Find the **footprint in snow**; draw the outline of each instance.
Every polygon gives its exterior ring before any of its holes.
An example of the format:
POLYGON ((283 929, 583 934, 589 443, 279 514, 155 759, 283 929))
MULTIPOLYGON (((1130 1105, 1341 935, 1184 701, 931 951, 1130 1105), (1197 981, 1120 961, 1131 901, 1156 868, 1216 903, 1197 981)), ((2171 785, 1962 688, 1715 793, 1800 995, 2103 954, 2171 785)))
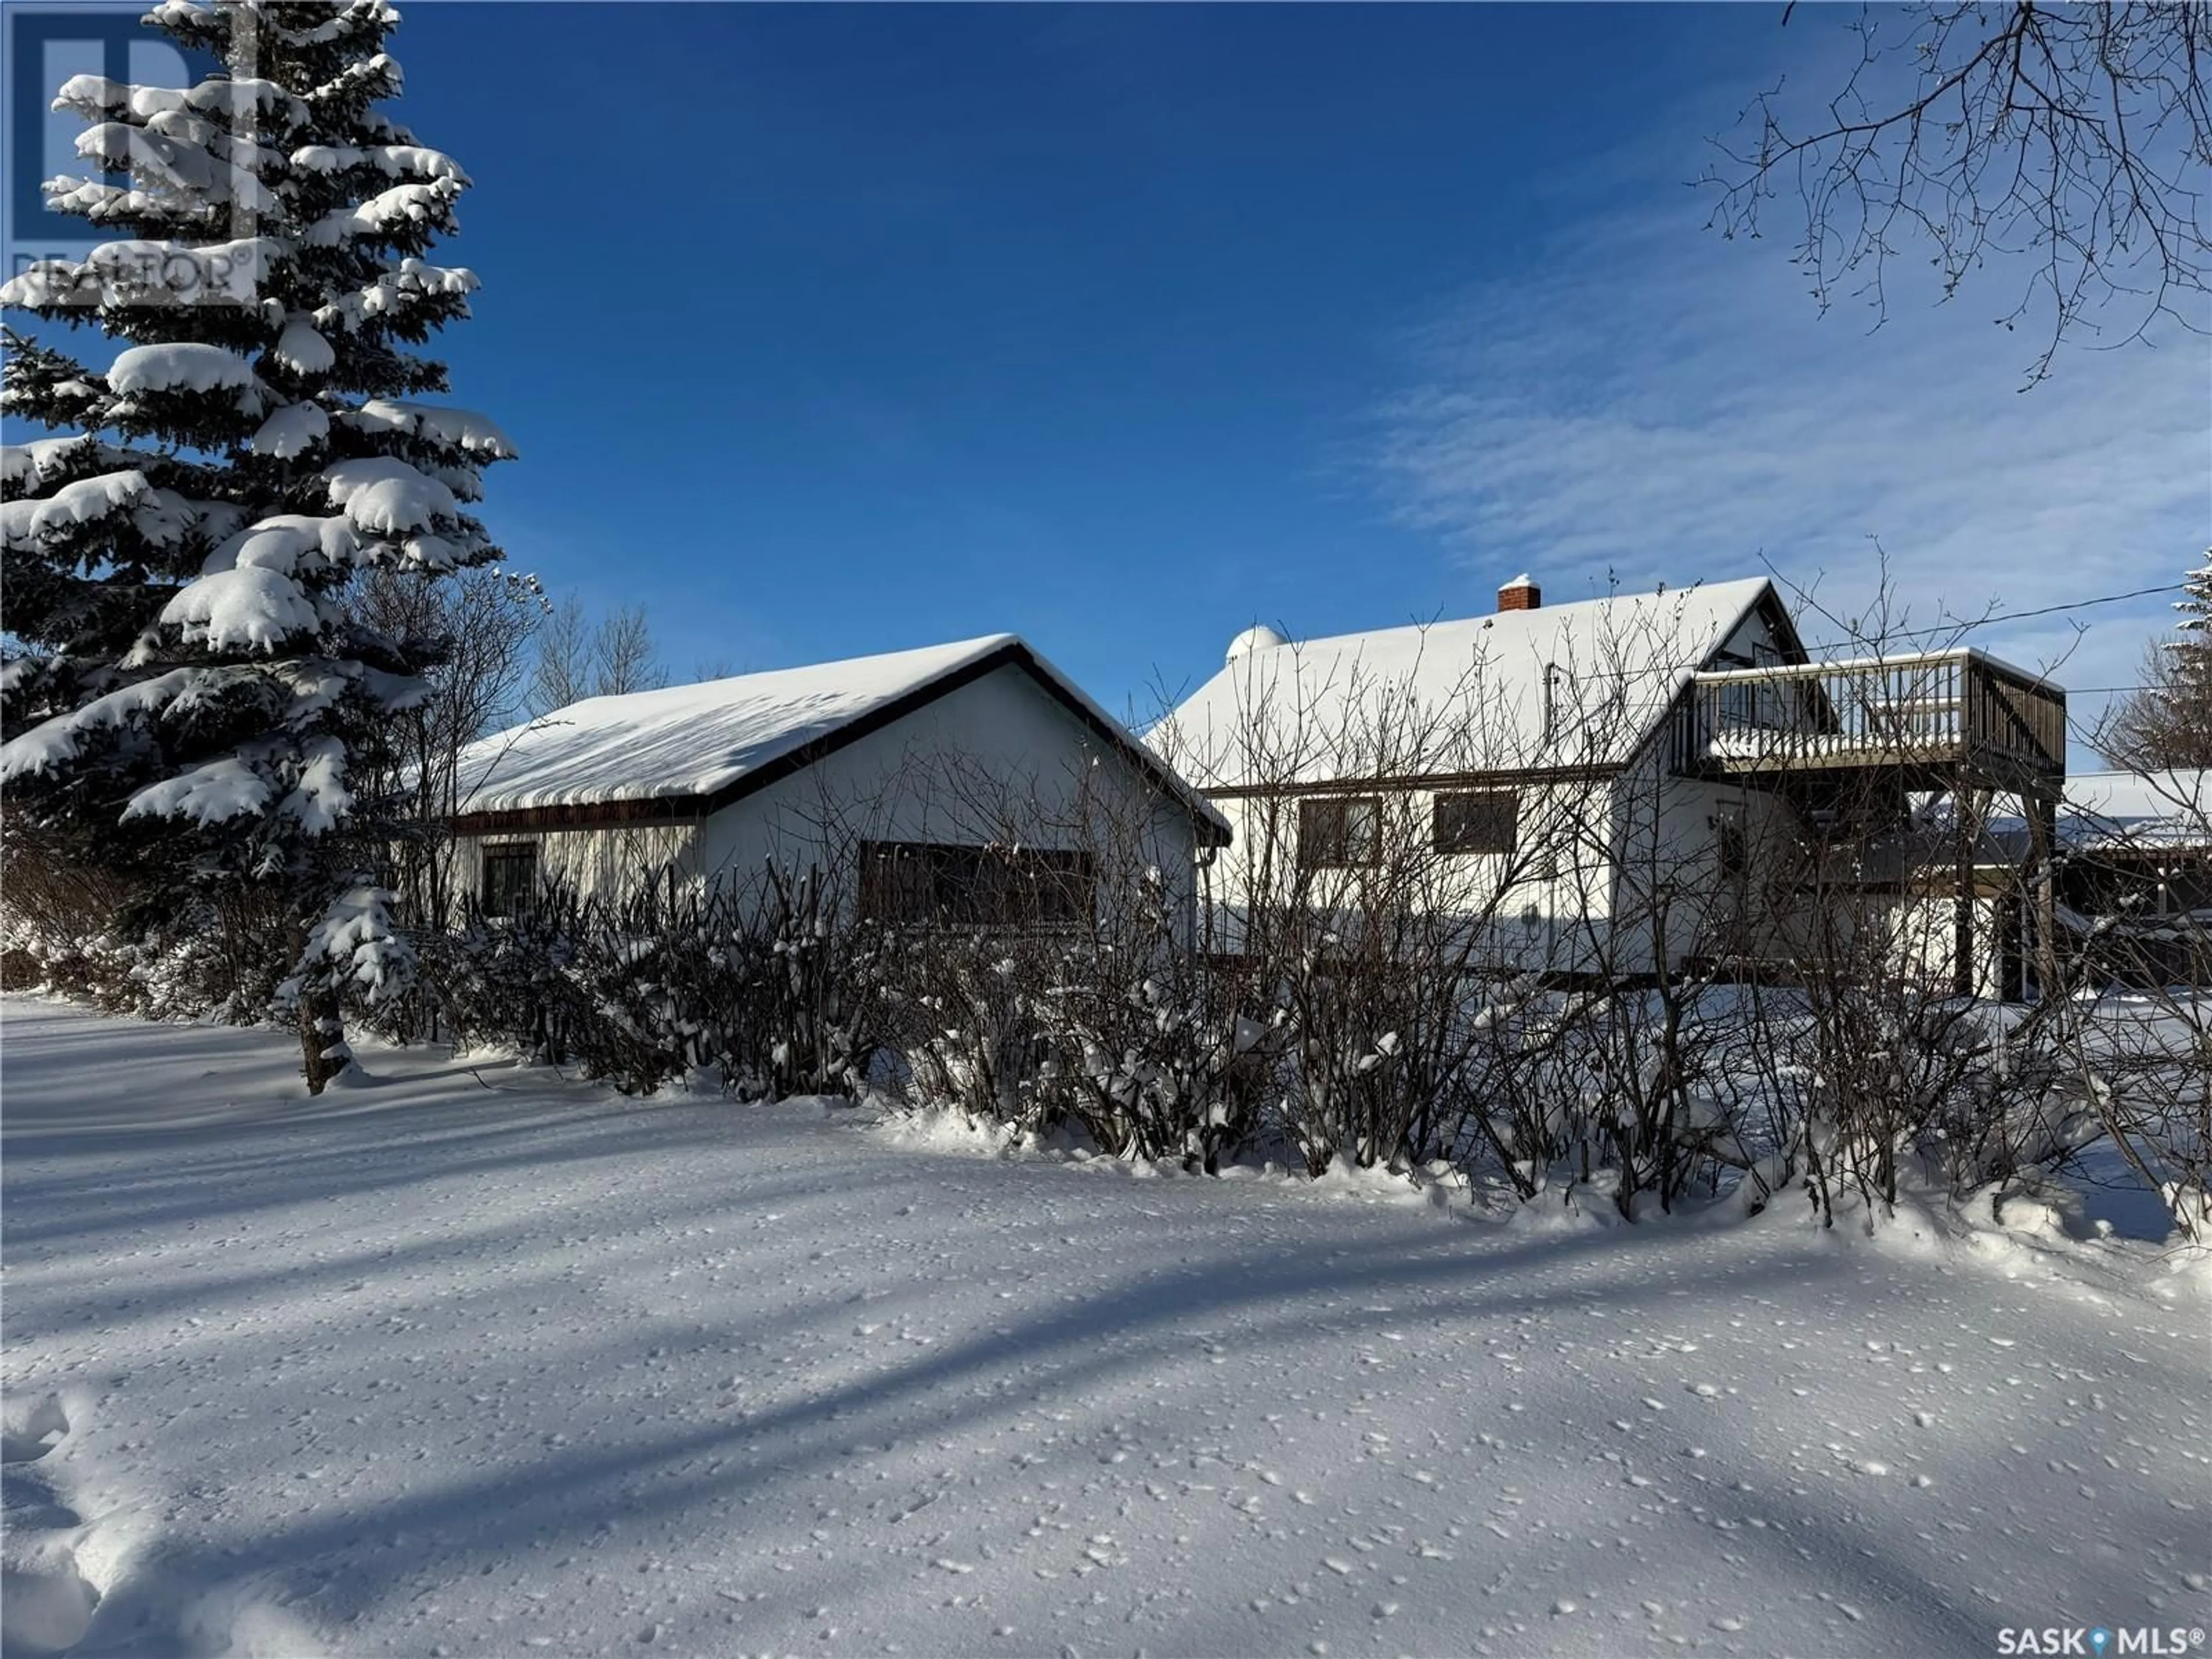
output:
POLYGON ((43 1659, 69 1651, 85 1634, 101 1599, 99 1591, 80 1571, 74 1552, 64 1545, 52 1543, 24 1553, 21 1565, 0 1569, 0 1650, 14 1659, 43 1659))
POLYGON ((73 1425, 59 1397, 49 1395, 9 1401, 0 1425, 0 1502, 8 1547, 5 1565, 0 1567, 0 1652, 9 1659, 42 1659, 65 1652, 82 1639, 101 1601, 100 1589, 82 1571, 73 1545, 83 1522, 37 1466, 70 1436, 73 1425))
POLYGON ((4 1419, 0 1419, 0 1462, 16 1464, 34 1462, 45 1457, 69 1435, 72 1425, 58 1395, 44 1395, 25 1401, 10 1401, 4 1419))

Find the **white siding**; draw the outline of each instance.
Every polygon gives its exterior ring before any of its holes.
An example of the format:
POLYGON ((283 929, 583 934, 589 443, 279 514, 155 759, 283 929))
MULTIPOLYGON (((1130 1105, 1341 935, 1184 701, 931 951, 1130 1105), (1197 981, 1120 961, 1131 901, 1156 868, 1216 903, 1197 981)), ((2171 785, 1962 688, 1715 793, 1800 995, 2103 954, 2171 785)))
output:
MULTIPOLYGON (((1720 877, 1721 825, 1739 825, 1750 844, 1788 819, 1774 799, 1669 774, 1662 710, 1629 697, 1593 716, 1593 732, 1498 744, 1499 776, 1510 779, 1509 757, 1567 762, 1577 752, 1618 753, 1621 738, 1656 726, 1616 776, 1492 784, 1473 775, 1467 788, 1513 787, 1520 799, 1520 850, 1514 855, 1439 856, 1423 878, 1439 913, 1486 918, 1486 957, 1502 965, 1561 972, 1638 974, 1679 966, 1687 955, 1759 955, 1772 941, 1750 935, 1744 918, 1756 908, 1720 877)), ((1237 830, 1237 841, 1208 874, 1208 898, 1232 934, 1248 907, 1284 902, 1297 890, 1325 906, 1332 886, 1348 894, 1356 878, 1348 873, 1301 888, 1296 848, 1301 793, 1214 799, 1237 830)), ((1728 652, 1747 665, 1779 653, 1779 641, 1752 584, 1738 584, 1714 615, 1726 635, 1695 635, 1705 661, 1660 663, 1632 678, 1637 693, 1728 652)), ((1273 728, 1247 705, 1262 692, 1244 688, 1236 663, 1209 684, 1215 696, 1187 703, 1190 724, 1209 716, 1208 732, 1229 744, 1269 741, 1273 728)), ((1427 859, 1425 832, 1435 797, 1429 788, 1382 789, 1398 835, 1427 859)), ((1419 676, 1446 662, 1445 630, 1420 633, 1419 676)), ((1454 625, 1480 631, 1526 629, 1542 618, 1519 614, 1454 625)), ((1403 772, 1458 769, 1416 741, 1403 772)), ((1320 642, 1349 650, 1364 640, 1384 656, 1395 635, 1320 642)), ((1628 626, 1616 648, 1652 645, 1652 628, 1628 626)), ((1258 763, 1232 753, 1224 774, 1241 778, 1258 763)), ((1376 795, 1378 790, 1353 784, 1329 794, 1376 795)), ((1465 687, 1444 676, 1445 693, 1463 696, 1465 687)), ((1304 706, 1285 718, 1292 726, 1310 718, 1304 706)), ((1614 682, 1594 673, 1584 690, 1614 682)), ((1697 632, 1660 629, 1671 641, 1697 632)), ((1469 709, 1471 725, 1493 726, 1469 709)))
MULTIPOLYGON (((1902 971, 1933 994, 1948 994, 1954 988, 1957 960, 1957 906, 1951 896, 1929 895, 1900 897, 1881 912, 1902 971)), ((2003 993, 2003 944, 2006 901, 1990 896, 1972 900, 1972 988, 1977 996, 1998 997, 2003 993)))
MULTIPOLYGON (((1412 856, 1390 861, 1400 870, 1415 870, 1419 908, 1433 914, 1484 918, 1488 927, 1475 956, 1504 969, 1564 968, 1588 948, 1583 918, 1604 915, 1613 870, 1604 852, 1613 787, 1604 779, 1568 783, 1469 782, 1462 787, 1475 793, 1510 793, 1517 799, 1516 848, 1512 854, 1437 854, 1432 838, 1437 796, 1451 789, 1345 790, 1346 796, 1376 796, 1383 802, 1386 843, 1412 856)), ((1312 903, 1357 906, 1361 873, 1355 870, 1302 872, 1297 842, 1303 800, 1339 799, 1332 793, 1271 797, 1231 797, 1215 801, 1236 830, 1236 839, 1206 873, 1206 894, 1233 943, 1239 915, 1249 906, 1285 903, 1301 888, 1312 903)))
MULTIPOLYGON (((945 694, 913 713, 836 750, 812 766, 745 797, 707 822, 701 838, 700 870, 710 879, 748 878, 771 854, 789 863, 821 858, 858 838, 970 842, 1013 837, 1039 846, 1079 847, 1103 817, 1120 818, 1148 807, 1157 791, 1121 757, 1025 672, 1009 665, 945 694)), ((1186 827, 1179 838, 1187 855, 1191 836, 1186 827)))
POLYGON ((696 830, 691 825, 624 825, 502 833, 455 838, 454 878, 459 891, 481 892, 483 850, 526 843, 537 848, 540 878, 560 880, 584 896, 611 897, 646 880, 661 878, 672 864, 684 881, 695 878, 696 830))
POLYGON ((1103 866, 1154 862, 1186 896, 1196 848, 1188 813, 1161 795, 1157 784, 1024 672, 1009 665, 970 682, 715 814, 701 829, 697 867, 706 880, 751 881, 771 858, 791 868, 838 864, 861 839, 965 843, 1004 842, 1095 852, 1103 866))
POLYGON ((1753 667, 1778 659, 1782 643, 1762 606, 1753 610, 1713 653, 1713 659, 1701 665, 1712 668, 1753 667))

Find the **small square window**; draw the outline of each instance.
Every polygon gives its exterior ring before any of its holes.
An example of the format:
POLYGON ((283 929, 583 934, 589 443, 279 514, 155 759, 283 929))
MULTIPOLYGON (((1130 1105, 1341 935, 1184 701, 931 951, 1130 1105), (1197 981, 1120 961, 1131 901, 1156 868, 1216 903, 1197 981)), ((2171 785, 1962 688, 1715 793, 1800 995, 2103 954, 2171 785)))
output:
POLYGON ((1307 799, 1300 802, 1298 852, 1300 865, 1309 868, 1366 866, 1378 864, 1381 853, 1381 819, 1379 799, 1364 797, 1328 799, 1307 799))
POLYGON ((484 848, 479 897, 485 915, 495 917, 514 917, 530 909, 537 895, 538 851, 536 842, 520 842, 484 848))
POLYGON ((1517 796, 1511 791, 1439 793, 1433 800, 1433 847, 1437 853, 1449 854, 1510 854, 1517 848, 1517 796))

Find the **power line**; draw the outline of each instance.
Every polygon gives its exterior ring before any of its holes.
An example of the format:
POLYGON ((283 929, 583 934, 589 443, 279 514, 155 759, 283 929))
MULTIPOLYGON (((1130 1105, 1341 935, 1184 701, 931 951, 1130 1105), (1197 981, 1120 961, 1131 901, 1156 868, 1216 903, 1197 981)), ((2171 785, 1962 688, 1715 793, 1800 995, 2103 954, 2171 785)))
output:
MULTIPOLYGON (((2110 595, 2096 596, 2056 605, 1992 615, 1972 620, 1962 619, 1924 628, 1886 629, 1879 637, 1882 640, 1917 638, 1939 634, 1955 633, 1994 624, 2063 613, 2093 606, 2123 602, 2163 593, 2186 591, 2188 583, 2172 582, 2110 595)), ((1865 641, 1841 641, 1806 647, 1809 655, 1863 645, 1865 641)))
MULTIPOLYGON (((2090 597, 2059 604, 1915 629, 1892 629, 1862 638, 1803 647, 1808 661, 1803 665, 1778 664, 1777 668, 1820 667, 1826 653, 1882 653, 1893 641, 1960 633, 1972 629, 2187 590, 2190 585, 2185 581, 2153 586, 2118 593, 2090 597)), ((1702 670, 1710 658, 1687 661, 1656 660, 1606 673, 1601 669, 1597 678, 1624 683, 1702 670)), ((2116 695, 2156 689, 2147 685, 2087 688, 2059 687, 2069 695, 2116 695)), ((1425 634, 1431 627, 1445 627, 1491 620, 1485 617, 1414 623, 1413 629, 1425 634)), ((1631 598, 1660 600, 1696 591, 1693 586, 1631 598)), ((1286 644, 1294 652, 1314 641, 1291 641, 1286 644)), ((2039 678, 2057 684, 2050 672, 2036 671, 2039 678)))

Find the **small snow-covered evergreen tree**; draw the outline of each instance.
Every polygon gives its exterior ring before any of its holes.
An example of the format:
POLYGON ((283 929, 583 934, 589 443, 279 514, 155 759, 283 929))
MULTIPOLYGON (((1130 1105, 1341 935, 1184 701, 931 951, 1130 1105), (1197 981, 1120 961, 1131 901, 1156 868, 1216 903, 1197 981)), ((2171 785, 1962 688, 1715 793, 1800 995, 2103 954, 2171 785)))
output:
POLYGON ((10 326, 0 408, 54 434, 5 451, 8 663, 0 679, 0 775, 11 817, 96 852, 125 848, 202 892, 228 885, 282 894, 293 923, 285 999, 296 1000, 311 1089, 345 1064, 340 997, 390 995, 410 967, 375 876, 378 806, 350 787, 394 713, 416 698, 441 642, 373 630, 344 602, 348 587, 370 570, 448 573, 501 556, 465 504, 479 500, 479 468, 514 450, 483 416, 416 399, 447 389, 445 368, 414 349, 466 311, 474 275, 425 258, 434 238, 452 233, 465 173, 377 110, 402 89, 400 67, 383 49, 398 15, 384 0, 270 4, 166 0, 143 21, 219 60, 225 70, 185 91, 76 76, 55 100, 88 123, 76 146, 94 176, 48 182, 50 203, 115 235, 82 259, 40 262, 0 287, 0 303, 44 322, 27 335, 10 326), (96 330, 113 356, 103 368, 71 354, 58 324, 96 330))
MULTIPOLYGON (((2199 708, 2212 711, 2212 549, 2207 549, 2199 566, 2185 578, 2183 598, 2173 607, 2182 616, 2178 626, 2183 636, 2171 645, 2177 681, 2199 708)), ((2199 764, 2212 764, 2210 758, 2199 764)))

